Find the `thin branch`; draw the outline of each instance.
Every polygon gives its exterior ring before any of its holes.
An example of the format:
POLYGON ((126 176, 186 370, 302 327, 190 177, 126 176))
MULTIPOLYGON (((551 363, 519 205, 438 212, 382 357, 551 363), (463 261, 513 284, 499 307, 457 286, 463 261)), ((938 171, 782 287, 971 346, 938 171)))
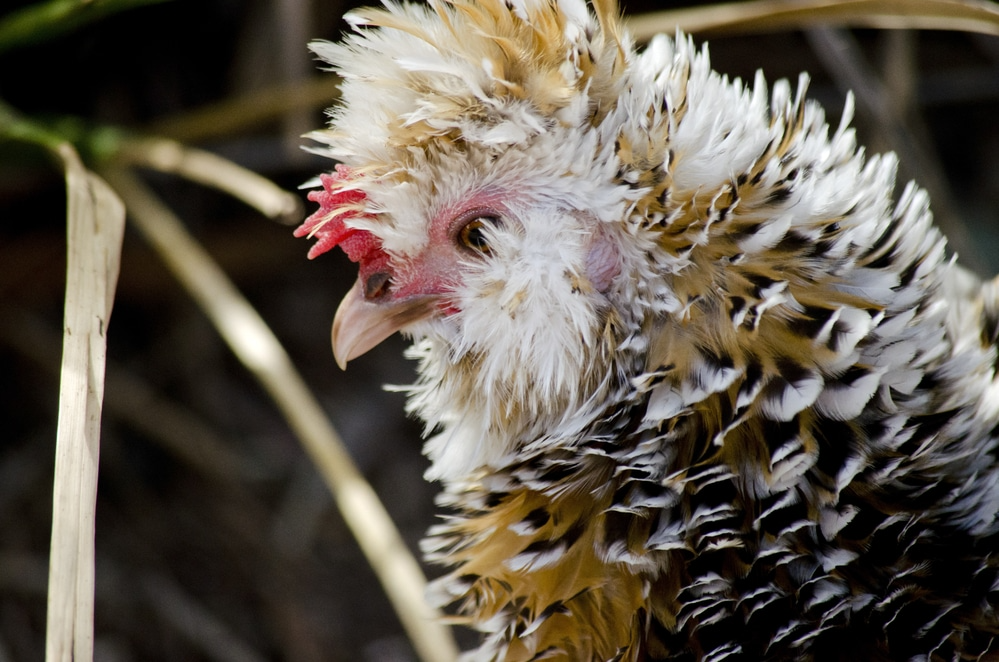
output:
POLYGON ((755 0, 746 2, 732 2, 642 14, 626 18, 629 30, 638 41, 645 41, 660 33, 672 34, 677 28, 701 36, 727 34, 745 34, 782 31, 819 25, 863 27, 882 29, 923 29, 954 30, 999 35, 999 6, 985 0, 755 0))
POLYGON ((420 657, 427 662, 444 662, 457 657, 457 648, 449 631, 436 611, 428 607, 423 599, 425 580, 419 567, 372 489, 357 469, 322 409, 292 365, 288 355, 265 323, 206 252, 185 230, 182 223, 136 176, 123 169, 109 169, 104 174, 126 202, 132 220, 178 279, 199 304, 236 355, 270 394, 325 480, 345 521, 350 528, 383 586, 420 657))

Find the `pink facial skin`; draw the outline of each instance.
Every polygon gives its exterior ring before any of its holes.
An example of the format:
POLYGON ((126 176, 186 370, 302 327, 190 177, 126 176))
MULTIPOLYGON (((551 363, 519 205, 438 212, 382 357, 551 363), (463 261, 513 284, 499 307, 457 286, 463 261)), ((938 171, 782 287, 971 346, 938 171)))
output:
POLYGON ((593 234, 586 260, 586 274, 595 290, 601 293, 607 293, 613 281, 620 273, 620 259, 617 248, 607 235, 599 230, 593 234))
MULTIPOLYGON (((308 199, 321 205, 294 233, 297 237, 313 235, 318 239, 307 254, 310 260, 338 246, 359 266, 359 278, 364 298, 370 301, 403 300, 413 297, 437 296, 436 308, 440 314, 451 315, 460 311, 448 293, 453 291, 460 261, 465 258, 457 252, 455 235, 469 221, 479 216, 504 216, 503 196, 498 191, 481 191, 470 199, 441 210, 431 220, 428 230, 429 242, 424 251, 404 264, 396 266, 401 270, 397 273, 390 268, 390 259, 376 236, 367 231, 349 227, 347 220, 371 216, 362 211, 365 193, 350 187, 354 177, 350 168, 337 164, 334 173, 320 175, 323 190, 309 192, 308 199)), ((605 293, 620 270, 619 257, 613 243, 599 230, 592 238, 586 261, 586 275, 596 291, 605 293)))

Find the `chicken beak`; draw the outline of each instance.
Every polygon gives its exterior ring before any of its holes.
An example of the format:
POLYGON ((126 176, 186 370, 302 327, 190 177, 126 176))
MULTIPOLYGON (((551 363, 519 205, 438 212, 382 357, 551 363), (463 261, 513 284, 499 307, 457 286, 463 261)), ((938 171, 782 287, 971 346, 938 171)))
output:
POLYGON ((364 354, 407 325, 425 318, 434 312, 436 297, 429 296, 411 297, 394 301, 384 296, 373 300, 366 299, 364 284, 359 279, 341 302, 335 316, 332 329, 332 343, 335 360, 341 369, 345 369, 347 362, 364 354))

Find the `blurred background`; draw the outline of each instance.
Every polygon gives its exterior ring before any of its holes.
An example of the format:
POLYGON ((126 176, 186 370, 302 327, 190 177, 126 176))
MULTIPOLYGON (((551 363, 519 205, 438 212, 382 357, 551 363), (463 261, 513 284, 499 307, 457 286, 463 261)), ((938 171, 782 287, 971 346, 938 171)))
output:
MULTIPOLYGON (((97 514, 96 660, 187 660, 403 661, 416 659, 404 632, 321 480, 271 401, 225 346, 212 326, 133 228, 127 228, 111 327, 97 514)), ((303 150, 303 133, 320 126, 336 91, 333 76, 320 72, 305 46, 312 39, 337 39, 348 2, 306 0, 174 0, 144 4, 32 44, 0 51, 0 100, 19 112, 76 136, 106 127, 177 139, 233 160, 293 191, 332 164, 303 150)), ((847 87, 858 90, 858 132, 871 151, 895 150, 901 155, 904 179, 917 178, 931 189, 936 213, 963 263, 989 276, 999 268, 999 38, 956 32, 821 28, 748 34, 733 30, 710 37, 714 68, 750 81, 758 68, 771 80, 811 72, 811 93, 837 122, 847 87)), ((39 149, 0 138, 0 662, 43 659, 53 463, 65 279, 65 186, 61 173, 39 149)), ((166 201, 268 321, 348 445, 413 550, 435 516, 435 486, 424 481, 419 424, 405 418, 403 395, 382 391, 382 384, 407 384, 414 372, 402 358, 403 341, 395 337, 341 372, 332 361, 328 335, 335 308, 356 274, 338 251, 307 262, 308 243, 290 234, 313 206, 299 193, 303 210, 283 224, 267 219, 224 194, 171 175, 144 170, 144 179, 166 201)), ((628 2, 627 14, 710 3, 628 2)), ((0 21, 30 2, 5 0, 0 21)))

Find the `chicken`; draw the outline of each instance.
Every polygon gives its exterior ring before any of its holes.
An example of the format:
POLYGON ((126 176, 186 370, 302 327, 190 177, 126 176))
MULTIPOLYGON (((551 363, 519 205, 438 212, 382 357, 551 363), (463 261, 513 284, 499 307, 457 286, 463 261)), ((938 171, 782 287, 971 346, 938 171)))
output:
POLYGON ((430 598, 484 635, 471 660, 854 660, 999 659, 999 386, 996 379, 999 283, 983 283, 948 259, 922 190, 909 183, 896 195, 894 156, 865 156, 850 127, 851 104, 833 130, 818 105, 805 99, 807 78, 768 86, 760 74, 750 86, 712 72, 707 51, 680 33, 636 49, 608 0, 433 0, 426 5, 388 3, 347 15, 354 31, 338 44, 316 42, 312 49, 343 77, 342 96, 316 148, 340 163, 309 196, 321 206, 296 233, 316 237, 310 258, 339 245, 359 267, 359 278, 337 311, 331 338, 341 367, 399 330, 412 338, 419 377, 409 389, 409 410, 427 423, 428 479, 442 482, 445 516, 425 540, 424 553, 450 570, 432 585, 430 598))

